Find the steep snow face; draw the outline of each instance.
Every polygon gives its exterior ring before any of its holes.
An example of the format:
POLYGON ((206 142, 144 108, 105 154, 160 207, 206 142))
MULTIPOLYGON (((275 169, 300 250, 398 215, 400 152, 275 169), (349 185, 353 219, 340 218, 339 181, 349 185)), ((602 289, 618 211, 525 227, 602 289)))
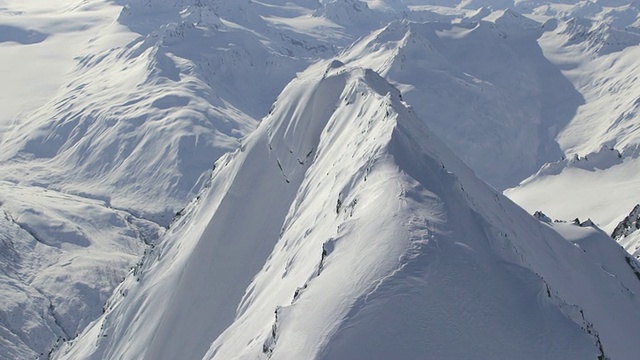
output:
MULTIPOLYGON (((0 90, 0 200, 4 216, 0 229, 3 251, 0 358, 44 357, 56 340, 74 336, 100 314, 107 296, 151 240, 164 230, 140 216, 167 226, 178 209, 208 183, 212 164, 222 154, 243 144, 241 152, 249 148, 272 148, 268 154, 233 155, 225 173, 218 164, 212 187, 190 206, 200 225, 172 223, 176 248, 164 244, 181 262, 141 274, 138 267, 105 307, 117 306, 130 290, 171 281, 153 291, 155 299, 171 294, 180 283, 180 295, 158 301, 160 310, 150 323, 160 324, 157 333, 142 322, 132 321, 145 339, 140 346, 118 338, 112 342, 126 345, 125 351, 102 338, 97 353, 180 354, 178 341, 193 339, 173 338, 172 322, 179 330, 205 329, 193 345, 194 357, 232 353, 240 348, 249 356, 283 352, 281 344, 296 335, 281 328, 304 329, 304 325, 282 325, 288 311, 324 305, 303 298, 304 286, 312 276, 320 293, 334 280, 316 280, 330 254, 342 254, 343 260, 362 253, 380 261, 380 267, 363 260, 355 270, 348 265, 335 265, 359 275, 360 269, 376 276, 405 262, 384 260, 383 252, 406 254, 410 237, 420 237, 392 220, 383 222, 394 234, 379 227, 380 217, 434 219, 458 228, 470 219, 448 215, 447 219, 421 211, 423 200, 381 212, 412 181, 423 183, 414 172, 407 178, 396 174, 398 152, 390 144, 398 144, 387 128, 376 127, 374 137, 347 136, 324 156, 339 159, 337 173, 324 168, 327 163, 318 152, 335 107, 340 119, 360 119, 339 101, 348 89, 363 88, 362 116, 379 117, 374 100, 392 92, 392 115, 404 108, 395 105, 400 95, 372 75, 336 75, 340 62, 317 71, 328 73, 323 86, 306 76, 300 83, 311 86, 309 92, 289 90, 273 110, 270 130, 260 130, 262 140, 242 140, 256 127, 285 82, 315 60, 332 56, 360 35, 398 18, 447 24, 394 23, 353 46, 340 60, 363 67, 372 67, 401 88, 405 100, 484 178, 500 189, 530 175, 541 163, 566 157, 547 166, 510 195, 531 210, 544 209, 557 218, 591 217, 609 232, 637 201, 635 177, 640 168, 637 153, 638 4, 616 1, 4 0, 0 6, 0 57, 3 86, 0 90), (274 247, 300 252, 318 270, 288 271, 282 282, 265 278, 278 271, 261 268, 274 247), (192 284, 209 282, 209 261, 196 254, 218 251, 216 273, 230 273, 218 279, 230 295, 226 300, 215 285, 192 291, 192 284), (378 233, 393 245, 377 245, 370 252, 359 244, 347 252, 332 239, 377 238, 378 233), (277 242, 286 220, 318 233, 292 229, 281 234, 290 240, 310 238, 308 245, 285 246, 277 242), (210 310, 188 312, 180 306, 194 303, 194 309, 205 309, 211 297, 221 318, 206 317, 210 310), (261 209, 228 204, 234 199, 276 210, 265 219, 261 209), (322 173, 336 178, 330 185, 319 185, 322 173), (295 297, 302 305, 276 311, 295 297), (244 249, 218 239, 242 239, 244 249), (345 184, 381 180, 365 188, 345 184), (325 220, 330 207, 342 220, 325 220), (220 205, 196 205, 205 197, 220 205), (583 19, 544 22, 549 17, 583 19), (540 24, 518 14, 516 10, 541 20, 540 24), (188 267, 184 277, 168 273, 188 267), (343 227, 348 212, 354 228, 343 227), (248 351, 238 339, 253 340, 248 351), (209 249, 200 239, 215 239, 209 249), (312 193, 323 202, 302 197, 312 193), (407 241, 394 243, 398 233, 407 241), (268 184, 258 184, 264 172, 268 184), (251 194, 234 197, 252 187, 251 194), (380 195, 372 202, 367 192, 380 195)), ((337 330, 318 330, 327 345, 304 353, 340 354, 337 330)), ((363 278, 359 286, 342 284, 333 294, 357 299, 373 277, 363 278)), ((103 319, 110 333, 127 333, 128 320, 103 319)), ((294 257, 274 254, 271 267, 293 269, 294 257)), ((146 318, 148 302, 142 294, 128 315, 146 318)), ((436 177, 426 186, 442 202, 461 199, 430 187, 445 180, 436 177)), ((357 339, 329 315, 321 329, 339 329, 346 338, 357 339)), ((631 251, 637 249, 637 232, 625 237, 620 243, 631 251)), ((350 314, 379 312, 364 301, 350 314)), ((364 125, 332 125, 347 132, 364 131, 364 125)), ((591 320, 568 317, 593 333, 591 320)), ((150 267, 163 250, 155 250, 144 263, 150 267)))
POLYGON ((340 59, 373 68, 398 86, 406 100, 413 105, 417 114, 428 121, 428 125, 483 179, 498 188, 513 186, 547 162, 556 160, 563 154, 555 138, 559 130, 569 123, 584 100, 558 68, 546 59, 537 40, 544 32, 543 25, 511 11, 495 11, 479 21, 464 21, 457 25, 440 22, 421 23, 395 22, 376 32, 350 48, 340 59))
POLYGON ((300 18, 310 18, 311 9, 281 3, 277 8, 248 2, 158 1, 121 1, 117 2, 58 0, 48 2, 28 1, 5 1, 0 4, 0 46, 3 86, 0 92, 0 181, 0 206, 7 215, 0 232, 5 253, 0 318, 1 359, 46 357, 56 343, 74 337, 89 323, 102 313, 105 301, 146 249, 170 222, 176 212, 195 195, 209 177, 213 162, 222 154, 237 147, 240 139, 256 127, 256 118, 265 114, 279 90, 314 57, 330 56, 334 52, 326 40, 338 30, 321 34, 318 28, 340 29, 337 25, 320 18, 311 25, 299 26, 300 18), (269 19, 258 23, 260 13, 269 19), (292 24, 281 29, 277 24, 292 24))
POLYGON ((287 82, 313 60, 331 56, 356 36, 326 17, 312 15, 321 5, 316 1, 254 1, 146 0, 99 1, 54 0, 49 2, 7 0, 0 3, 0 46, 3 86, 0 90, 0 180, 10 182, 2 187, 3 209, 25 229, 37 229, 40 239, 57 238, 53 248, 33 244, 35 240, 9 225, 0 229, 0 234, 15 249, 32 249, 34 253, 27 260, 7 259, 7 277, 1 280, 13 285, 3 288, 3 346, 0 357, 31 358, 41 353, 45 356, 58 339, 69 339, 100 314, 107 296, 133 265, 154 233, 161 232, 160 227, 144 221, 141 217, 166 227, 176 213, 207 182, 215 159, 238 146, 239 140, 251 132, 287 82), (47 191, 46 201, 25 201, 32 209, 22 206, 16 199, 47 191))
POLYGON ((640 283, 621 283, 616 277, 619 267, 604 267, 592 260, 597 254, 585 253, 477 179, 424 125, 400 99, 400 92, 371 70, 350 67, 337 61, 315 65, 286 87, 270 113, 237 151, 218 160, 209 188, 190 205, 137 272, 121 285, 103 315, 76 340, 55 354, 53 358, 126 359, 220 358, 325 359, 348 358, 418 358, 428 352, 437 358, 589 358, 596 357, 627 358, 632 356, 640 313, 636 295, 640 283))

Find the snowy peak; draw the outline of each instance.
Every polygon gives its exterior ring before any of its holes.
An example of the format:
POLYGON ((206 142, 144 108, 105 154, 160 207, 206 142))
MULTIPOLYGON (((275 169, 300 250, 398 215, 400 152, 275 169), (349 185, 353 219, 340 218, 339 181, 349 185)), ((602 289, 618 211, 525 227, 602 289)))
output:
POLYGON ((293 169, 297 163, 302 164, 310 161, 317 150, 321 134, 340 100, 341 95, 346 85, 348 75, 341 70, 342 63, 334 61, 324 70, 319 68, 314 77, 289 85, 280 96, 266 120, 268 122, 269 148, 277 153, 279 166, 284 166, 288 169, 293 169))
MULTIPOLYGON (((305 199, 315 199, 319 213, 300 210, 309 216, 321 216, 332 224, 317 225, 318 229, 334 229, 336 211, 343 215, 358 202, 348 195, 349 184, 356 179, 366 179, 370 166, 390 138, 394 125, 387 108, 390 95, 400 97, 385 81, 370 71, 359 69, 344 70, 339 62, 318 65, 290 84, 284 91, 272 112, 236 152, 219 160, 208 189, 173 227, 165 242, 151 253, 142 269, 117 294, 128 293, 126 299, 114 294, 113 307, 87 334, 108 334, 97 347, 90 346, 91 352, 109 357, 134 357, 144 355, 155 358, 174 358, 185 353, 180 343, 190 343, 189 358, 199 358, 222 331, 231 325, 244 293, 292 219, 286 214, 300 208, 306 210, 305 199), (171 337, 177 325, 185 335, 195 332, 212 335, 193 342, 179 337, 171 337), (209 286, 200 286, 194 291, 190 284, 205 283, 211 271, 222 275, 209 286), (216 309, 214 319, 199 315, 205 308, 216 309), (132 344, 124 334, 134 329, 140 333, 132 344), (152 309, 143 306, 149 297, 161 299, 152 309), (237 219, 252 219, 250 226, 241 225, 241 221, 229 221, 229 217, 237 219), (211 295, 221 287, 227 289, 224 297, 211 295), (194 303, 188 314, 184 314, 183 302, 194 303), (168 288, 173 295, 171 299, 163 298, 168 288), (185 269, 179 278, 174 271, 179 268, 185 269), (222 239, 233 239, 230 244, 222 239), (156 284, 148 289, 145 284, 156 284)), ((303 279, 287 282, 293 289, 283 293, 289 302, 296 288, 304 283, 303 279)), ((274 306, 266 312, 260 312, 271 326, 274 306)), ((82 342, 70 350, 86 351, 87 343, 82 342)), ((313 254, 318 255, 323 245, 319 243, 313 254)), ((306 263, 316 267, 316 260, 306 263)))
MULTIPOLYGON (((0 43, 7 76, 1 97, 22 104, 3 109, 6 122, 0 121, 0 241, 0 290, 5 306, 0 309, 0 358, 33 358, 84 332, 52 355, 57 358, 177 359, 420 358, 427 354, 436 358, 633 358, 638 337, 640 266, 594 225, 612 217, 608 232, 634 204, 640 163, 638 141, 639 4, 621 0, 142 0, 37 2, 10 0, 0 5, 0 43), (529 196, 550 206, 549 196, 573 218, 594 218, 576 225, 557 224, 540 212, 533 218, 477 178, 446 146, 450 147, 497 189, 515 185, 546 163, 563 158, 536 174, 552 182, 529 181, 542 191, 529 196), (588 195, 600 196, 588 207, 588 195)), ((638 257, 640 236, 634 210, 621 225, 619 244, 638 257)))
MULTIPOLYGON (((450 315, 461 313, 456 304, 433 311, 417 305, 427 299, 428 304, 442 304, 440 297, 455 298, 450 283, 433 273, 455 273, 472 282, 461 286, 468 290, 475 281, 463 265, 435 266, 444 258, 465 263, 468 253, 449 246, 456 244, 474 254, 471 261, 488 264, 498 257, 530 269, 534 285, 525 282, 516 286, 553 289, 547 291, 552 310, 538 309, 563 328, 548 339, 566 336, 561 342, 575 344, 569 353, 597 353, 599 343, 612 344, 616 340, 608 334, 582 337, 574 330, 612 327, 591 304, 578 302, 583 293, 598 294, 598 289, 565 288, 567 280, 549 268, 549 261, 561 267, 536 245, 540 233, 533 220, 485 186, 439 142, 399 100, 399 94, 374 72, 346 66, 334 61, 320 77, 322 67, 310 71, 290 85, 283 94, 292 95, 310 86, 303 81, 315 78, 324 81, 348 75, 337 108, 323 131, 315 159, 307 171, 285 220, 274 250, 247 290, 239 308, 238 317, 212 345, 206 356, 222 359, 239 354, 243 358, 342 358, 350 356, 371 357, 382 352, 389 356, 399 353, 408 358, 434 349, 421 339, 436 339, 452 330, 443 325, 464 320, 450 315), (411 321, 388 322, 399 315, 403 319, 410 319, 409 312, 439 325, 426 329, 411 321), (488 246, 469 237, 483 231, 487 233, 488 246), (397 338, 380 337, 384 328, 395 328, 397 338), (424 276, 431 274, 428 291, 423 282, 406 279, 424 276), (524 231, 513 223, 531 225, 531 232, 524 231), (393 300, 397 294, 417 294, 401 300, 393 300), (577 308, 588 315, 579 317, 577 308), (343 278, 344 273, 352 274, 348 280, 343 278), (306 334, 302 339, 294 334, 306 334)), ((586 271, 606 282, 609 277, 563 239, 545 231, 546 245, 591 269, 586 271)), ((438 354, 444 357, 469 355, 481 350, 472 345, 466 349, 440 348, 438 354)), ((483 290, 499 298, 510 280, 483 290)), ((515 336, 509 341, 532 348, 527 339, 515 336)), ((470 322, 475 341, 486 343, 478 339, 477 324, 470 322)), ((281 123, 303 129, 297 119, 281 123)), ((542 323, 532 323, 528 325, 548 331, 542 323)), ((493 269, 484 275, 490 276, 505 270, 493 269)), ((479 304, 475 311, 485 312, 484 304, 479 304)), ((609 284, 612 290, 621 286, 614 281, 609 284)), ((487 357, 498 353, 485 349, 487 357)))
POLYGON ((629 292, 583 252, 543 225, 475 177, 424 125, 400 98, 400 92, 375 72, 335 60, 314 65, 286 87, 271 112, 235 152, 218 160, 208 188, 193 202, 136 273, 126 279, 112 299, 106 313, 71 345, 60 350, 56 358, 226 358, 267 359, 317 358, 326 359, 390 357, 415 358, 426 352, 440 358, 472 357, 497 358, 521 357, 524 347, 530 359, 627 354, 635 334, 630 328, 639 318, 636 298, 616 294, 629 292), (447 341, 454 334, 466 345, 447 341), (498 335, 505 342, 491 347, 498 335))
MULTIPOLYGON (((323 132, 335 131, 358 124, 370 113, 366 107, 378 108, 384 106, 377 103, 379 98, 389 99, 387 105, 392 106, 392 99, 400 100, 400 93, 376 73, 371 70, 346 66, 337 59, 330 62, 317 65, 306 71, 301 77, 287 86, 276 102, 268 117, 264 120, 267 131, 269 148, 277 157, 279 166, 285 174, 302 165, 311 164, 318 152, 323 132), (338 115, 345 106, 351 108, 346 114, 338 115), (354 119, 355 108, 359 112, 354 119)), ((375 117, 388 116, 390 112, 378 110, 374 112, 375 117)), ((368 118, 368 125, 374 124, 378 119, 368 118)), ((365 137, 359 142, 366 143, 372 140, 365 137)), ((397 102, 396 106, 405 106, 397 102)), ((368 133, 363 130, 362 134, 368 133)))
POLYGON ((0 159, 14 166, 6 180, 45 183, 55 189, 107 200, 111 206, 128 210, 166 226, 177 210, 199 191, 210 172, 212 163, 223 154, 236 148, 240 139, 255 128, 258 118, 265 114, 275 97, 297 72, 307 67, 310 59, 334 54, 326 38, 339 35, 336 24, 312 18, 314 27, 333 29, 329 34, 311 31, 310 35, 298 29, 281 25, 299 17, 310 18, 312 10, 298 7, 272 6, 244 1, 209 2, 205 1, 129 1, 119 14, 119 24, 140 35, 122 45, 98 53, 84 52, 79 55, 73 78, 56 92, 48 103, 15 122, 1 144, 0 159), (31 166, 53 168, 49 174, 25 171, 23 159, 31 166), (257 78, 261 79, 261 86, 254 86, 257 78))
POLYGON ((432 130, 486 181, 497 188, 512 186, 547 162, 556 160, 562 156, 556 140, 558 125, 568 123, 578 107, 584 100, 558 68, 545 57, 538 41, 543 32, 542 25, 510 12, 499 11, 493 20, 500 24, 503 17, 514 17, 514 22, 501 25, 486 20, 472 21, 465 20, 456 24, 441 22, 418 23, 407 21, 396 21, 364 38, 343 53, 339 58, 345 62, 371 67, 399 88, 405 100, 413 106, 418 116, 426 120, 432 130), (489 132, 491 136, 479 136, 489 132))

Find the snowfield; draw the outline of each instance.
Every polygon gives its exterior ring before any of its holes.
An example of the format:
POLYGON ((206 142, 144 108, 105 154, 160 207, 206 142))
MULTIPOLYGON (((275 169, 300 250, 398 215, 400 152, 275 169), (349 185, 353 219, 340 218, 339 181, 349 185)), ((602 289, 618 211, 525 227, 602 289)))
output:
POLYGON ((633 0, 493 0, 97 0, 0 0, 0 343, 0 359, 278 359, 425 358, 635 359, 640 315, 639 151, 640 6, 633 0))

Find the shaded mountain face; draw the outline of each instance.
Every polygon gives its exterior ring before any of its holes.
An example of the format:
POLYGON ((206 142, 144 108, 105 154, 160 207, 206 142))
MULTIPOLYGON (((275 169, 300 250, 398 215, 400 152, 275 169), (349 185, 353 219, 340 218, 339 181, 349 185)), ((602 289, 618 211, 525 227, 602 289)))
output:
MULTIPOLYGON (((484 358, 588 358, 605 356, 624 358, 632 353, 640 312, 635 294, 640 288, 629 267, 603 267, 585 252, 484 184, 438 140, 400 99, 400 92, 375 72, 335 61, 314 65, 287 86, 257 130, 233 153, 218 160, 208 188, 189 206, 161 244, 151 252, 140 269, 121 284, 103 316, 72 343, 61 348, 54 358, 251 358, 418 358, 426 352, 442 358, 477 356, 484 358)), ((612 252, 616 264, 625 263, 624 251, 612 252)), ((615 242, 604 237, 605 245, 615 247, 615 242)))

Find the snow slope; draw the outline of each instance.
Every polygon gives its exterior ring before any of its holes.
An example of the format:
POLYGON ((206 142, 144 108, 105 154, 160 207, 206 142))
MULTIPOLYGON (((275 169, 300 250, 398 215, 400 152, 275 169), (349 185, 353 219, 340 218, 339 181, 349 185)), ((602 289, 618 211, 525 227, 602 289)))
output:
POLYGON ((35 187, 27 187, 0 181, 0 255, 1 263, 0 282, 2 305, 0 312, 0 359, 17 359, 36 358, 40 355, 46 356, 54 343, 71 339, 103 312, 103 306, 117 284, 121 282, 142 254, 146 243, 153 243, 162 233, 162 229, 153 223, 133 217, 128 213, 108 208, 103 202, 92 200, 35 187))
POLYGON ((279 90, 314 58, 333 55, 333 46, 352 41, 339 25, 311 14, 319 4, 218 1, 95 1, 57 0, 48 2, 28 1, 0 1, 0 67, 2 74, 0 134, 0 201, 9 221, 0 230, 7 251, 6 272, 0 278, 4 284, 0 322, 0 359, 45 357, 57 341, 72 338, 101 313, 106 299, 142 254, 174 216, 203 186, 217 157, 237 147, 240 139, 256 127, 257 118, 266 113, 279 90), (28 249, 33 254, 18 256, 10 249, 28 249), (37 231, 36 239, 27 232, 37 231))
MULTIPOLYGON (((95 321, 81 336, 55 353, 54 358, 85 359, 264 358, 280 359, 303 358, 422 358, 426 352, 435 358, 597 358, 627 359, 633 356, 638 330, 640 281, 631 281, 627 267, 604 267, 593 259, 597 254, 582 251, 475 177, 424 125, 400 99, 400 93, 375 72, 335 61, 314 65, 285 88, 270 114, 236 151, 218 160, 208 188, 189 206, 138 271, 121 284, 102 317, 95 321)), ((621 251, 606 260, 619 264, 626 255, 621 251)))
POLYGON ((557 159, 563 155, 555 139, 559 129, 569 122, 584 99, 561 73, 557 66, 546 59, 537 41, 544 31, 543 26, 512 11, 496 11, 482 20, 465 20, 458 24, 443 22, 414 23, 407 21, 395 22, 377 31, 351 47, 341 58, 345 62, 352 62, 375 69, 401 89, 404 97, 442 140, 485 180, 500 190, 516 184, 547 162, 557 159))
POLYGON ((585 101, 577 110, 573 119, 560 130, 556 139, 564 154, 563 158, 547 164, 516 187, 504 193, 529 211, 541 210, 555 218, 589 217, 610 233, 633 206, 640 202, 635 193, 639 185, 637 174, 640 164, 638 148, 640 141, 639 113, 640 71, 637 60, 640 53, 640 36, 611 27, 600 22, 573 19, 561 23, 553 30, 546 33, 540 40, 546 57, 563 69, 563 73, 583 96, 585 101), (610 41, 620 34, 627 34, 620 40, 610 41))
MULTIPOLYGON (((248 138, 285 84, 312 62, 336 56, 350 67, 372 68, 400 89, 403 97, 445 143, 485 180, 498 189, 517 184, 547 162, 539 172, 506 194, 532 212, 541 209, 558 218, 590 217, 609 232, 639 200, 635 198, 638 168, 638 5, 624 1, 543 1, 299 0, 224 0, 0 1, 0 108, 0 206, 5 214, 0 231, 3 242, 3 305, 0 309, 0 358, 44 357, 56 341, 73 337, 101 313, 107 296, 163 229, 174 223, 174 215, 205 186, 214 186, 200 195, 228 199, 198 212, 200 225, 184 222, 183 227, 196 227, 188 237, 197 251, 207 252, 205 245, 196 245, 200 232, 219 238, 203 228, 208 222, 226 223, 220 212, 242 213, 244 232, 237 234, 232 222, 217 234, 253 240, 257 234, 279 234, 285 220, 297 222, 290 203, 304 203, 319 214, 332 207, 351 212, 366 194, 355 190, 349 200, 318 184, 318 198, 334 196, 321 204, 307 201, 294 191, 318 182, 301 173, 326 171, 315 165, 319 142, 315 127, 301 144, 273 147, 276 155, 252 154, 257 163, 274 156, 278 170, 236 164, 256 178, 237 185, 231 174, 210 176, 216 159, 241 145, 244 150, 254 141, 248 138), (261 225, 249 226, 264 210, 243 208, 267 192, 274 192, 262 208, 277 209, 261 225), (255 197, 239 196, 243 204, 230 205, 226 187, 252 190, 255 197), (272 184, 281 176, 286 181, 281 190, 272 184), (262 173, 271 173, 267 184, 260 184, 262 173)), ((247 294, 245 324, 237 323, 233 310, 277 242, 272 235, 255 256, 233 247, 218 255, 217 273, 231 272, 220 279, 233 297, 215 300, 224 315, 215 322, 195 311, 187 317, 194 327, 210 331, 193 347, 194 355, 232 353, 236 342, 263 328, 273 329, 275 307, 287 305, 281 294, 264 300, 266 311, 247 294), (255 258, 244 273, 245 264, 228 261, 235 255, 255 258)), ((177 339, 168 339, 184 313, 179 304, 201 301, 181 293, 160 306, 167 311, 154 316, 161 324, 149 354, 178 352, 177 339)), ((325 240, 339 237, 323 227, 338 227, 334 221, 312 226, 319 237, 309 243, 307 267, 316 266, 325 240)), ((277 109, 303 108, 316 95, 281 94, 277 109)), ((334 187, 351 189, 353 167, 369 169, 355 152, 355 163, 341 164, 345 178, 335 179, 334 187)), ((350 148, 388 148, 381 129, 375 140, 345 139, 350 148)), ((316 109, 300 114, 329 119, 328 111, 343 104, 322 99, 316 109)), ((288 291, 305 283, 313 271, 304 270, 285 282, 272 281, 288 291)), ((277 340, 258 338, 248 351, 283 351, 277 340)), ((136 265, 132 277, 118 289, 109 306, 117 304, 141 273, 136 265)), ((633 254, 640 244, 635 232, 619 242, 633 254)), ((380 217, 404 218, 423 205, 412 205, 411 210, 381 212, 380 217)), ((189 266, 188 279, 209 263, 202 258, 189 266)), ((272 293, 271 280, 263 276, 255 287, 272 293)), ((381 231, 370 213, 359 224, 374 224, 370 237, 381 231)), ((183 230, 172 228, 177 233, 163 240, 182 244, 183 230)), ((346 88, 331 82, 325 91, 336 96, 346 88)), ((175 256, 186 264, 195 256, 175 249, 175 256)), ((365 90, 379 83, 368 75, 364 76, 365 90)), ((440 198, 459 198, 430 188, 440 198)), ((392 186, 366 190, 386 194, 392 186)), ((336 160, 343 150, 327 150, 336 160)), ((299 138, 293 125, 288 139, 299 138)), ((286 236, 305 237, 298 229, 286 236)), ((333 251, 334 241, 328 241, 326 253, 333 251)), ((158 297, 174 290, 168 284, 158 297)), ((586 321, 568 317, 589 329, 586 321)), ((154 331, 140 323, 141 333, 154 331)), ((147 351, 134 343, 135 353, 147 351)), ((354 117, 345 109, 341 118, 354 117)), ((394 252, 407 250, 397 243, 394 252)), ((211 295, 205 286, 199 294, 211 295)), ((276 135, 268 143, 280 143, 276 135)))
POLYGON ((66 81, 76 62, 75 58, 91 40, 90 51, 102 51, 127 42, 135 36, 125 28, 113 23, 113 19, 118 15, 120 8, 108 2, 94 0, 90 5, 76 0, 53 0, 44 2, 35 0, 3 0, 0 4, 0 52, 2 56, 0 75, 3 80, 3 85, 0 89, 0 102, 2 109, 0 116, 0 140, 15 118, 45 104, 66 81))
MULTIPOLYGON (((17 174, 2 162, 0 173, 0 250, 1 256, 0 289, 0 359, 23 359, 46 358, 55 343, 75 337, 84 327, 102 313, 102 307, 114 289, 142 254, 145 243, 154 241, 162 231, 158 225, 137 218, 123 211, 113 209, 103 202, 46 189, 44 184, 21 184, 3 181, 17 174)), ((121 9, 109 2, 96 1, 89 3, 71 0, 37 1, 7 1, 0 2, 0 70, 2 81, 0 92, 0 157, 6 157, 10 133, 19 121, 39 107, 44 106, 70 76, 80 52, 100 52, 128 42, 136 36, 114 21, 121 9)), ((31 167, 27 172, 39 172, 46 181, 49 167, 31 167)))
MULTIPOLYGON (((34 239, 7 226, 0 233, 15 248, 33 248, 35 261, 33 267, 23 267, 18 259, 7 260, 7 282, 21 284, 6 290, 4 330, 0 357, 21 357, 46 356, 58 339, 69 339, 100 313, 106 297, 136 262, 146 246, 141 231, 160 232, 208 180, 215 159, 238 146, 240 140, 256 127, 257 119, 265 114, 282 87, 299 71, 318 58, 329 57, 367 29, 352 32, 323 16, 330 7, 339 13, 343 2, 320 4, 315 1, 272 1, 248 2, 226 1, 95 1, 57 0, 49 2, 9 1, 0 2, 0 49, 3 80, 0 121, 0 180, 9 182, 2 189, 4 198, 18 199, 26 194, 48 192, 45 202, 14 203, 6 211, 12 214, 32 211, 35 215, 19 217, 22 228, 37 229, 42 238, 54 237, 78 245, 54 251, 45 246, 32 246, 34 239), (41 310, 49 298, 56 309, 51 312, 64 329, 53 326, 50 314, 41 310), (102 231, 74 230, 86 222, 102 231), (15 317, 18 308, 34 316, 15 317), (112 241, 121 242, 124 235, 126 246, 114 246, 112 241), (32 339, 30 327, 37 330, 38 340, 32 339), (56 284, 57 292, 41 284, 56 284), (107 271, 110 275, 98 281, 94 280, 107 271), (34 273, 40 273, 38 283, 33 283, 34 273)), ((379 26, 377 21, 362 26, 379 26)))
MULTIPOLYGON (((164 1, 130 0, 118 2, 122 12, 110 14, 113 23, 95 32, 88 32, 73 49, 75 64, 73 71, 43 105, 14 117, 0 135, 0 165, 4 170, 3 180, 40 185, 76 195, 104 200, 114 207, 123 209, 166 226, 178 210, 196 194, 209 174, 214 160, 238 145, 239 140, 254 129, 258 119, 267 112, 275 97, 293 76, 314 61, 332 56, 341 48, 351 43, 357 35, 379 26, 380 21, 365 3, 355 2, 368 11, 370 21, 348 29, 332 20, 332 14, 350 9, 340 2, 319 3, 311 1, 293 3, 278 1, 253 2, 180 0, 164 1), (108 43, 102 38, 115 38, 119 40, 108 43)), ((100 2, 96 4, 77 4, 78 11, 106 5, 100 2)))
MULTIPOLYGON (((7 169, 5 179, 39 184, 80 195, 106 200, 115 207, 123 208, 164 225, 168 224, 175 212, 196 194, 216 158, 237 146, 237 141, 255 127, 257 117, 265 113, 276 94, 296 72, 307 65, 306 54, 331 50, 325 46, 319 50, 311 50, 291 44, 286 48, 277 34, 268 34, 265 22, 255 24, 257 31, 218 16, 211 7, 196 1, 179 3, 163 2, 153 5, 143 1, 131 1, 118 17, 118 23, 141 35, 126 43, 99 52, 90 47, 79 53, 73 76, 47 104, 17 120, 5 134, 0 151, 3 168, 7 169), (254 79, 260 79, 265 83, 256 88, 254 79), (33 171, 46 166, 49 171, 33 171)), ((254 8, 247 13, 235 2, 218 3, 215 10, 232 19, 240 15, 258 17, 254 8)), ((297 41, 293 34, 288 39, 297 41)))

